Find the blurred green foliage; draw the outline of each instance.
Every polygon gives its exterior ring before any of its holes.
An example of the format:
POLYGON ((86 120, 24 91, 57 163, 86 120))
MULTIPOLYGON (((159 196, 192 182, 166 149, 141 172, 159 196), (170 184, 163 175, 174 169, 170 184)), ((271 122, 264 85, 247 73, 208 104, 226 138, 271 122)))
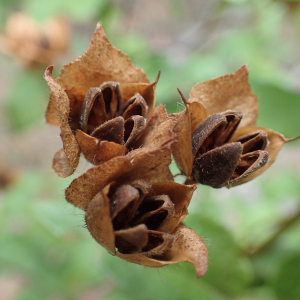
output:
MULTIPOLYGON (((170 266, 157 270, 131 264, 111 256, 94 241, 84 227, 84 215, 82 211, 75 209, 64 200, 63 189, 67 187, 71 179, 63 180, 51 172, 49 162, 49 169, 24 170, 19 181, 0 194, 0 279, 8 274, 21 275, 24 279, 14 299, 105 299, 110 300, 149 299, 254 300, 300 299, 300 223, 296 217, 290 224, 286 221, 300 210, 300 180, 297 166, 284 166, 275 172, 270 171, 253 182, 228 190, 214 190, 204 186, 199 187, 191 204, 186 224, 203 237, 209 250, 210 265, 207 273, 202 279, 196 279, 193 267, 186 263, 170 266)), ((288 70, 299 60, 299 52, 294 39, 289 39, 279 34, 287 24, 295 30, 295 38, 299 39, 300 10, 296 7, 290 12, 290 1, 248 0, 230 0, 218 1, 215 18, 221 17, 228 8, 244 11, 250 16, 252 25, 247 27, 227 27, 211 46, 202 50, 194 49, 180 63, 166 51, 157 51, 150 47, 146 37, 132 32, 125 33, 120 29, 126 14, 117 2, 91 0, 80 2, 68 1, 0 0, 0 21, 2 28, 9 13, 15 10, 22 10, 38 20, 60 14, 68 16, 74 29, 70 53, 55 65, 56 76, 61 66, 82 54, 87 47, 96 22, 101 21, 112 44, 129 55, 133 62, 145 70, 150 80, 154 80, 160 68, 163 72, 157 88, 157 103, 164 103, 170 113, 183 108, 176 87, 180 88, 186 97, 194 84, 235 70, 246 63, 250 71, 250 81, 254 92, 258 95, 260 107, 259 126, 266 126, 282 133, 288 137, 299 135, 300 121, 299 83, 288 70)), ((17 136, 35 125, 43 119, 49 90, 43 79, 43 69, 31 70, 20 69, 11 60, 10 64, 15 73, 6 89, 3 106, 7 119, 5 124, 11 135, 17 136)), ((180 16, 185 3, 178 0, 178 7, 173 3, 172 14, 180 16)), ((173 163, 171 169, 175 175, 178 170, 173 163)))

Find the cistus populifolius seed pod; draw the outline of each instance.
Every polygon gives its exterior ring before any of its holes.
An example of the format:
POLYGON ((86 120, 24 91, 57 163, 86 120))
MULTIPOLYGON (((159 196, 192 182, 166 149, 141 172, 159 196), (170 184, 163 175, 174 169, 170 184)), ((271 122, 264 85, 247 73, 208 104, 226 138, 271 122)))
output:
POLYGON ((180 93, 186 107, 182 112, 169 115, 173 122, 173 130, 178 136, 172 147, 174 157, 182 174, 187 176, 187 182, 192 183, 196 182, 218 188, 225 186, 230 187, 241 184, 253 179, 268 169, 275 159, 283 144, 295 139, 287 139, 281 134, 269 129, 256 127, 256 122, 258 114, 258 107, 257 98, 252 92, 248 80, 248 67, 244 66, 232 74, 228 74, 205 82, 197 83, 192 89, 188 100, 180 93))
POLYGON ((143 70, 134 66, 127 55, 112 46, 106 37, 102 26, 98 23, 90 44, 85 54, 69 64, 64 65, 57 79, 52 78, 53 65, 47 68, 45 74, 45 78, 51 90, 50 99, 46 114, 47 123, 61 127, 61 137, 64 147, 55 154, 52 166, 59 176, 67 177, 74 173, 78 164, 81 151, 88 161, 96 165, 104 162, 116 156, 123 155, 135 148, 139 138, 155 108, 155 88, 158 81, 160 72, 153 84, 149 82, 143 70))

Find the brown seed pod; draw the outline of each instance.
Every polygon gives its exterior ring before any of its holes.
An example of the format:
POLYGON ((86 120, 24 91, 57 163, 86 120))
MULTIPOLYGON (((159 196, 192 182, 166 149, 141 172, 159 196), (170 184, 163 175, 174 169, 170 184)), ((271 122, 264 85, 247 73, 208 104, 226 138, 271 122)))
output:
POLYGON ((155 105, 155 88, 159 78, 160 71, 154 83, 149 83, 144 72, 133 65, 127 55, 112 46, 106 37, 102 27, 98 24, 89 47, 84 55, 63 67, 57 79, 52 78, 53 65, 47 68, 45 74, 45 78, 51 90, 50 99, 46 114, 47 122, 60 127, 63 147, 55 156, 53 167, 60 177, 67 177, 74 172, 78 164, 80 152, 84 154, 87 160, 96 165, 104 162, 116 156, 121 156, 136 148, 136 144, 142 145, 143 141, 139 141, 141 135, 153 113, 155 105))
POLYGON ((255 127, 258 113, 257 97, 251 92, 251 88, 248 82, 248 69, 244 66, 232 74, 228 74, 205 82, 196 84, 191 90, 189 101, 180 93, 186 108, 180 113, 169 115, 173 122, 173 129, 177 136, 176 140, 172 147, 174 157, 181 172, 188 177, 187 182, 197 182, 217 188, 224 186, 230 187, 244 183, 254 178, 266 170, 274 161, 283 144, 294 139, 286 139, 280 134, 268 129, 255 127), (191 142, 188 135, 192 135, 191 142))

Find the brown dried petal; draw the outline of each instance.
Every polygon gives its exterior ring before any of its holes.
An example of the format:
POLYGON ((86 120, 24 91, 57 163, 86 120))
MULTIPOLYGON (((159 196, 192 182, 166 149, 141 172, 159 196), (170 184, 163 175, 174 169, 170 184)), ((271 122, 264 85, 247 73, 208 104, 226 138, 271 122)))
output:
POLYGON ((124 142, 126 143, 123 145, 130 149, 133 144, 137 141, 140 136, 146 125, 146 120, 143 116, 134 115, 125 121, 124 128, 125 128, 124 133, 124 142))
POLYGON ((148 108, 147 104, 144 99, 141 95, 137 93, 137 94, 130 98, 126 104, 124 111, 122 115, 125 120, 129 118, 134 115, 137 115, 145 117, 147 116, 148 108))
POLYGON ((197 273, 197 277, 203 276, 206 272, 208 265, 208 251, 204 242, 202 238, 197 235, 194 231, 188 228, 183 225, 179 225, 176 230, 172 233, 175 237, 172 247, 161 256, 153 258, 159 259, 165 261, 166 264, 170 264, 184 261, 189 262, 194 265, 197 273))
POLYGON ((85 219, 86 225, 91 234, 95 240, 107 250, 110 254, 115 255, 115 237, 112 224, 110 217, 110 205, 109 200, 105 192, 101 191, 95 195, 95 196, 89 204, 86 212, 85 219))
POLYGON ((200 102, 205 107, 207 115, 210 115, 224 111, 229 109, 242 111, 244 116, 243 120, 241 122, 241 126, 255 126, 258 113, 257 97, 251 92, 251 88, 248 82, 248 68, 244 65, 234 73, 221 76, 217 78, 196 84, 191 91, 189 101, 192 102, 200 102))
POLYGON ((195 190, 197 188, 196 185, 182 185, 178 183, 172 182, 157 182, 152 185, 152 188, 158 196, 163 194, 168 195, 172 202, 175 206, 175 217, 164 221, 164 223, 160 226, 159 230, 166 232, 172 232, 181 222, 188 214, 187 209, 192 197, 195 190))
POLYGON ((237 140, 241 137, 246 136, 244 135, 250 134, 259 130, 265 131, 268 135, 268 139, 269 143, 266 149, 269 155, 269 159, 267 163, 262 167, 251 174, 239 182, 238 184, 242 184, 247 182, 253 179, 268 169, 275 160, 282 146, 287 142, 292 141, 300 137, 298 137, 290 139, 286 139, 283 135, 272 130, 270 130, 266 128, 248 127, 243 127, 245 128, 239 128, 236 132, 234 136, 233 135, 232 140, 237 140))
POLYGON ((119 82, 121 85, 125 83, 149 83, 143 70, 134 66, 127 55, 122 52, 111 45, 105 34, 103 29, 100 23, 98 23, 90 44, 85 54, 74 61, 64 66, 58 78, 58 81, 64 88, 74 86, 80 86, 86 89, 86 91, 92 87, 100 86, 103 82, 112 81, 119 82))
POLYGON ((72 173, 73 173, 77 166, 79 161, 80 149, 75 137, 73 134, 68 122, 70 108, 69 104, 69 100, 66 93, 65 93, 60 85, 55 80, 52 75, 53 66, 49 66, 45 72, 45 78, 53 94, 53 97, 56 102, 60 121, 61 137, 63 144, 64 150, 68 161, 70 165, 73 170, 72 173))
POLYGON ((119 117, 112 119, 103 124, 96 128, 94 130, 91 134, 91 136, 92 136, 100 140, 100 141, 105 140, 123 145, 124 139, 124 128, 125 126, 123 117, 119 117))
POLYGON ((114 142, 105 141, 101 141, 96 138, 89 135, 85 133, 80 130, 76 130, 76 135, 77 141, 86 159, 94 165, 98 165, 107 161, 117 156, 121 156, 125 155, 129 150, 124 146, 114 142))
MULTIPOLYGON (((70 126, 73 131, 79 128, 79 118, 83 103, 85 99, 86 94, 86 90, 81 87, 71 87, 66 89, 65 90, 65 91, 69 99, 70 104, 69 121, 70 126)), ((47 109, 46 114, 46 120, 49 124, 57 126, 61 125, 60 124, 56 101, 55 102, 54 97, 52 93, 51 93, 49 97, 50 99, 47 109)))
POLYGON ((233 173, 232 178, 228 183, 227 187, 231 187, 237 185, 244 179, 257 170, 261 168, 267 163, 269 158, 268 153, 269 152, 265 151, 258 150, 253 152, 247 153, 241 156, 241 160, 240 161, 237 165, 234 174, 233 173))
POLYGON ((202 184, 209 185, 215 188, 219 188, 227 184, 235 170, 241 156, 243 148, 241 143, 230 143, 214 149, 210 151, 195 159, 193 169, 193 175, 197 182, 202 184))

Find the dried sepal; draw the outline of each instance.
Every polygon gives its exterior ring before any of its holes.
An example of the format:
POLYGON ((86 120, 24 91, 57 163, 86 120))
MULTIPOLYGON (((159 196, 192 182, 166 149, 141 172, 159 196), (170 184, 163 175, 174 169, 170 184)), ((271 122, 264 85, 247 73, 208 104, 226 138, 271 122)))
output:
POLYGON ((191 90, 189 100, 191 102, 200 102, 205 108, 207 115, 210 115, 228 110, 238 110, 242 112, 244 117, 240 125, 243 126, 255 126, 258 113, 258 108, 257 97, 251 92, 251 88, 248 82, 248 68, 244 65, 234 73, 221 76, 217 78, 196 84, 191 90))
POLYGON ((178 88, 178 91, 185 105, 185 109, 179 113, 174 113, 167 116, 172 120, 172 130, 176 136, 175 141, 172 145, 172 152, 175 160, 181 172, 187 176, 190 176, 192 172, 193 161, 194 159, 192 153, 192 133, 196 128, 206 117, 206 113, 204 108, 201 103, 195 102, 188 102, 178 88))
POLYGON ((60 149, 60 150, 56 152, 53 159, 52 166, 55 171, 59 176, 64 178, 70 176, 74 171, 74 170, 69 163, 69 162, 65 153, 64 149, 60 149))
POLYGON ((97 242, 103 246, 107 251, 113 255, 115 255, 115 238, 112 223, 110 217, 110 207, 109 200, 107 196, 104 191, 99 191, 89 204, 85 217, 86 225, 91 234, 97 242))
POLYGON ((117 143, 104 140, 105 141, 100 141, 96 138, 85 133, 80 130, 76 130, 76 138, 81 150, 88 161, 92 162, 93 164, 98 165, 113 158, 117 156, 121 156, 125 155, 128 151, 126 147, 117 143))
POLYGON ((127 55, 111 45, 105 34, 103 29, 100 23, 98 23, 90 44, 85 54, 81 56, 73 62, 70 63, 64 66, 58 78, 59 82, 66 88, 73 86, 81 86, 86 88, 87 90, 91 87, 98 87, 102 82, 113 81, 123 84, 124 83, 148 83, 148 80, 143 70, 134 66, 127 55))
POLYGON ((165 260, 166 263, 176 263, 182 261, 190 262, 196 268, 197 277, 201 277, 206 273, 208 265, 208 252, 204 240, 200 237, 192 230, 188 228, 183 225, 179 225, 173 233, 175 239, 172 246, 163 256, 159 257, 160 259, 165 260))
POLYGON ((66 200, 75 206, 80 208, 86 210, 90 202, 96 194, 110 182, 115 181, 121 174, 121 176, 132 169, 131 159, 125 156, 120 156, 112 159, 98 166, 91 168, 73 181, 65 191, 66 200))
MULTIPOLYGON (((68 121, 70 108, 69 104, 69 100, 67 94, 62 90, 61 86, 57 83, 52 74, 53 66, 51 66, 46 69, 45 74, 45 78, 48 84, 52 91, 53 99, 56 103, 58 116, 59 116, 59 120, 61 132, 61 137, 63 144, 65 154, 69 164, 71 167, 68 171, 63 173, 61 172, 58 174, 61 176, 66 177, 72 174, 76 168, 79 161, 80 149, 75 137, 69 125, 68 121)), ((57 163, 62 165, 66 163, 64 163, 57 163)), ((56 162, 59 158, 57 155, 56 162)))
POLYGON ((200 123, 204 121, 207 116, 206 110, 202 104, 198 102, 189 102, 189 110, 191 122, 191 132, 195 132, 194 131, 200 124, 200 123))
POLYGON ((178 90, 186 107, 185 107, 184 111, 178 114, 174 114, 169 116, 173 119, 173 131, 176 136, 175 142, 172 145, 171 149, 175 160, 179 168, 182 172, 188 176, 190 176, 192 172, 193 161, 192 148, 191 146, 192 142, 191 121, 189 104, 180 91, 178 90), (184 147, 182 147, 183 144, 188 144, 184 147))

